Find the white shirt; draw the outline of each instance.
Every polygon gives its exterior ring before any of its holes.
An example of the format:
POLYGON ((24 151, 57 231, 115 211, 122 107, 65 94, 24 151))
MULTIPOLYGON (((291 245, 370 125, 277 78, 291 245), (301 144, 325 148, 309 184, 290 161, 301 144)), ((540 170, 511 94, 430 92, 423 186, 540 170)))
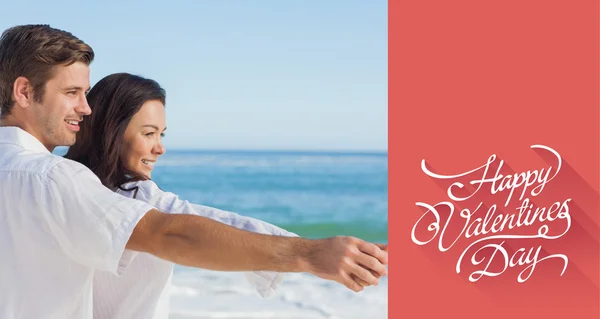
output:
POLYGON ((0 319, 64 319, 68 318, 91 319, 93 314, 92 298, 94 269, 120 274, 129 262, 126 258, 122 258, 125 246, 136 224, 152 207, 146 203, 121 196, 104 187, 93 173, 83 165, 52 154, 32 135, 16 127, 0 127, 0 319))
MULTIPOLYGON (((135 257, 124 273, 118 277, 113 274, 105 272, 96 272, 94 276, 94 319, 118 319, 122 318, 133 319, 167 319, 169 315, 169 304, 171 280, 173 272, 174 264, 149 254, 126 251, 135 257)), ((193 204, 179 198, 175 194, 161 190, 152 180, 126 183, 123 188, 133 190, 129 191, 117 190, 118 193, 146 202, 165 213, 191 214, 204 216, 232 226, 237 228, 259 233, 293 237, 298 236, 271 224, 255 219, 205 206, 193 204)), ((262 297, 269 297, 273 295, 278 286, 282 282, 283 274, 274 272, 259 271, 255 272, 245 272, 247 279, 262 297)))

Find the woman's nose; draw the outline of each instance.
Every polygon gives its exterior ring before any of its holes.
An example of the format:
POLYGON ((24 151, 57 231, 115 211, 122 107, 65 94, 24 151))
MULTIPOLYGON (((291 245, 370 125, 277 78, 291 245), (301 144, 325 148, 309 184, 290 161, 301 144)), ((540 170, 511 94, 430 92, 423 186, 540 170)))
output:
POLYGON ((155 153, 157 153, 159 155, 163 155, 166 151, 166 150, 162 142, 163 141, 159 141, 157 145, 155 147, 155 153))

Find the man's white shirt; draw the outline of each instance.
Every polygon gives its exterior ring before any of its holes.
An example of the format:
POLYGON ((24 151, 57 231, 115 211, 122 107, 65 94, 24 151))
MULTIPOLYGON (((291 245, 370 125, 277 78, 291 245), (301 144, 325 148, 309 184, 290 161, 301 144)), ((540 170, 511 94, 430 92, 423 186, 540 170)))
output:
POLYGON ((83 165, 52 154, 33 136, 21 129, 14 127, 0 127, 0 318, 7 319, 68 318, 93 319, 93 275, 96 270, 120 275, 128 266, 132 254, 124 254, 126 244, 136 224, 153 206, 118 194, 103 186, 97 177, 83 165))

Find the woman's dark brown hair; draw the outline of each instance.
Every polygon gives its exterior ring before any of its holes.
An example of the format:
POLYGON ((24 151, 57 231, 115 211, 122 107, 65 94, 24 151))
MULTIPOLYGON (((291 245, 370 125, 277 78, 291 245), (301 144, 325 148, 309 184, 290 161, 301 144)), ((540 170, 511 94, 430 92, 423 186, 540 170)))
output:
POLYGON ((65 157, 78 162, 86 166, 98 176, 103 185, 112 189, 120 188, 125 183, 132 180, 143 180, 147 178, 126 170, 120 159, 121 149, 123 145, 123 137, 127 127, 132 118, 140 109, 145 102, 158 99, 164 106, 166 98, 166 92, 156 81, 127 73, 118 73, 107 76, 98 82, 90 91, 87 96, 88 102, 92 110, 92 114, 84 119, 80 124, 80 131, 77 135, 77 142, 70 147, 65 157))

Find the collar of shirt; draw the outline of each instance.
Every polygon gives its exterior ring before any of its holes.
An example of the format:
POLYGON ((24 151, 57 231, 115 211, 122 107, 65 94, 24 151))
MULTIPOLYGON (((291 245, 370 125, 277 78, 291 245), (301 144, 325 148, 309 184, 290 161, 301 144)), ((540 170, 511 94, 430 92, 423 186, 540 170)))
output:
POLYGON ((18 145, 24 148, 24 149, 38 153, 51 153, 39 140, 29 133, 22 129, 18 127, 0 127, 0 144, 13 144, 18 145))

